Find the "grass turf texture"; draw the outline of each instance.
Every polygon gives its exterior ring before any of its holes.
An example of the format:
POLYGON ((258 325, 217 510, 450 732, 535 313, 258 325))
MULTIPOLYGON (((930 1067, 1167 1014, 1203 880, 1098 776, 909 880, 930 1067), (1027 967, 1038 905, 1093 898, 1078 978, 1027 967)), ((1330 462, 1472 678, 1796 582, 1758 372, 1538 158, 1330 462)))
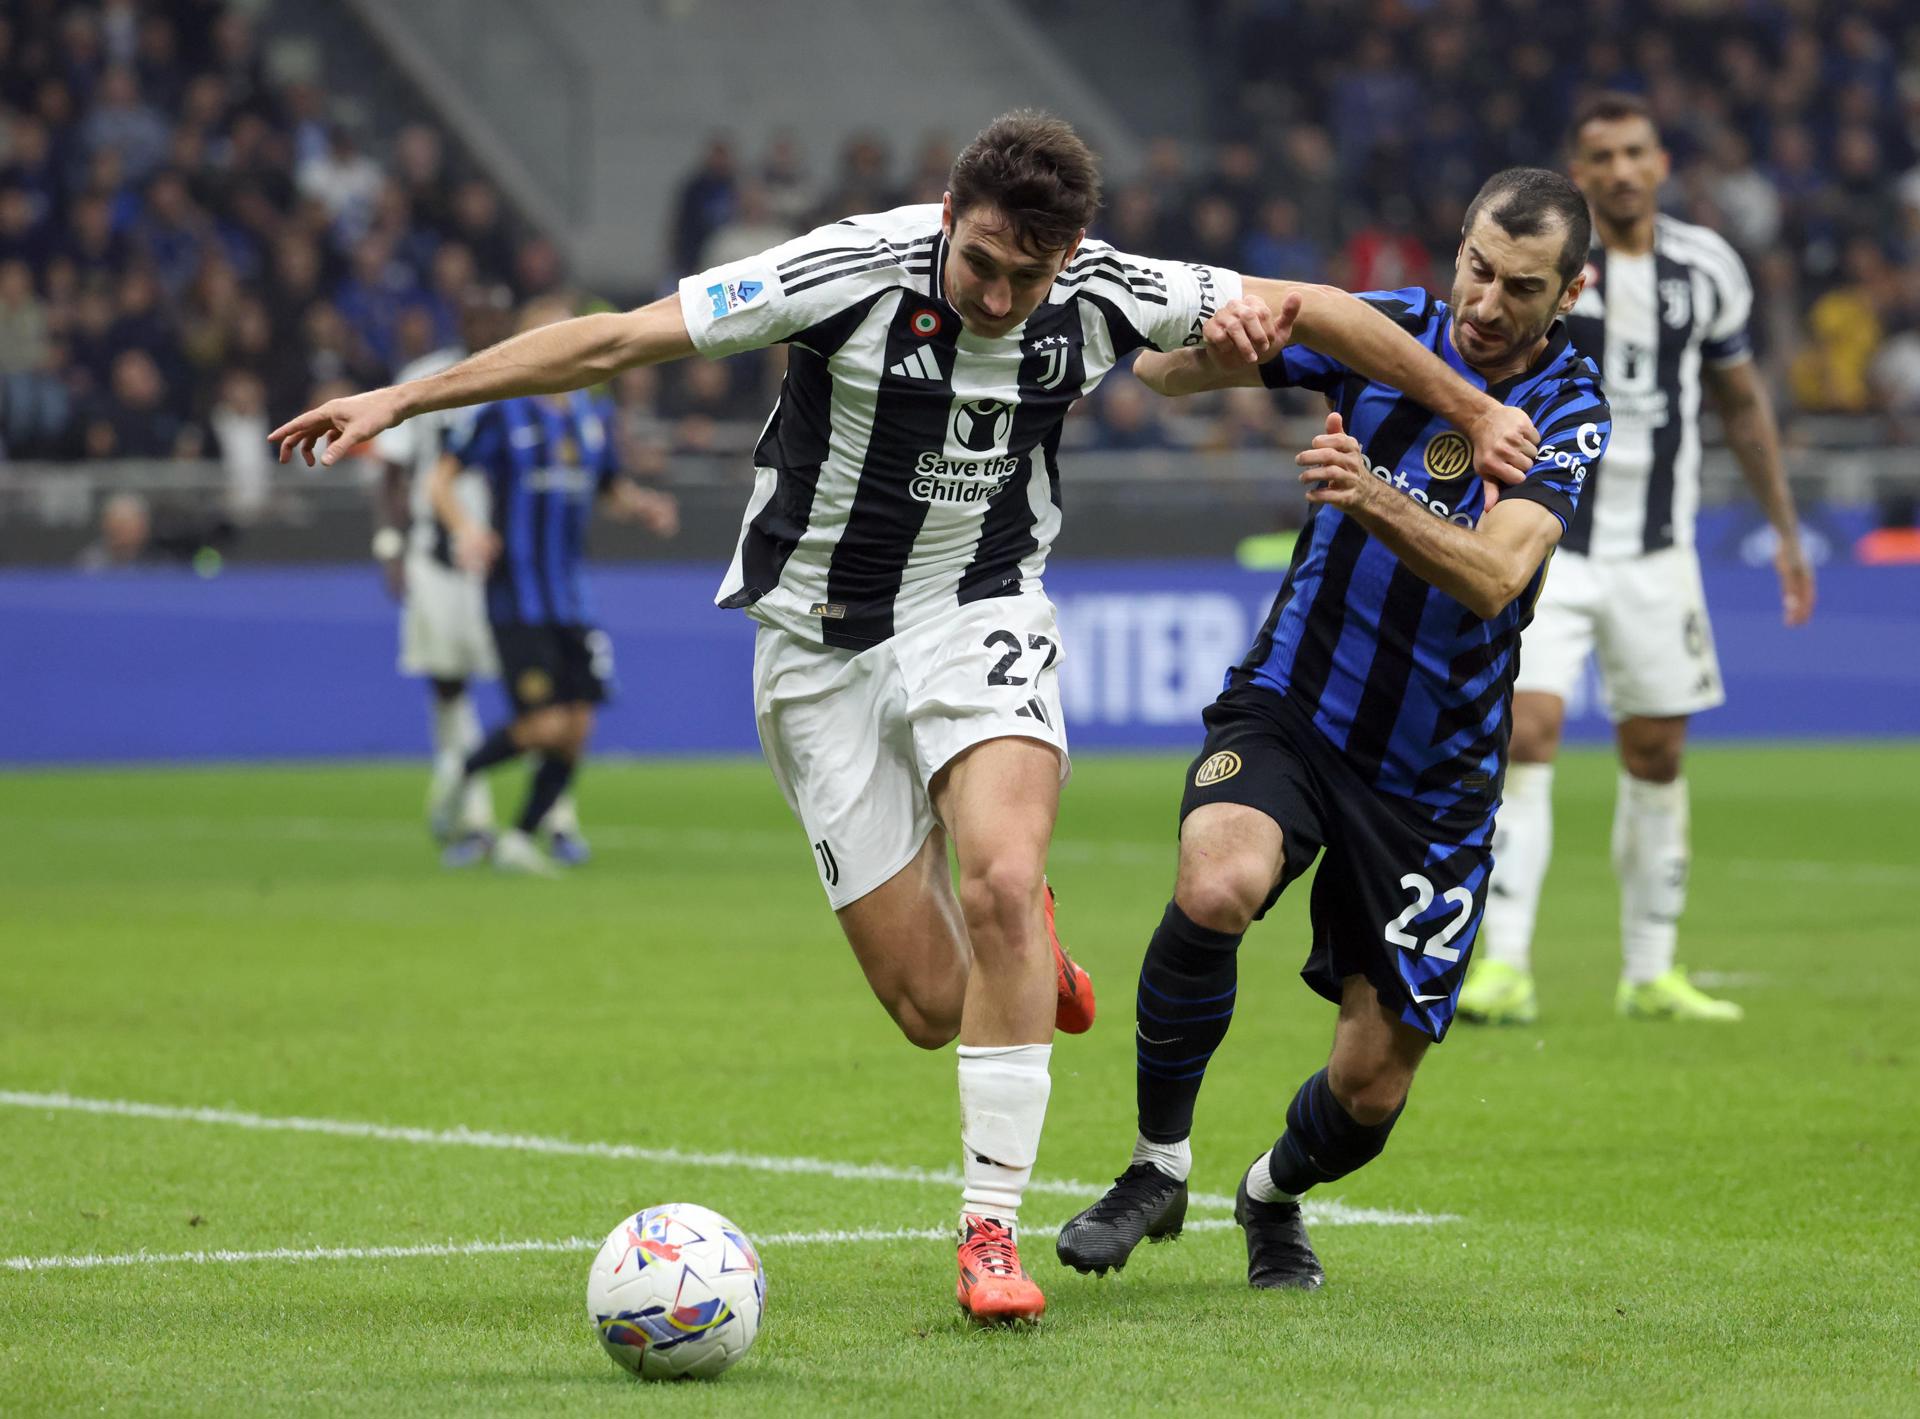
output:
MULTIPOLYGON (((582 1313, 587 1252, 0 1272, 0 1412, 547 1413, 624 1405, 652 1413, 1145 1413, 1222 1408, 1368 1412, 1907 1412, 1920 1408, 1920 1117, 1912 899, 1920 886, 1919 747, 1702 749, 1692 759, 1696 868, 1681 955, 1693 967, 1739 973, 1743 1026, 1653 1026, 1614 1018, 1615 896, 1605 853, 1614 771, 1601 755, 1569 754, 1558 777, 1558 845, 1537 950, 1543 1022, 1525 1030, 1458 1029, 1429 1061, 1385 1157, 1331 1191, 1350 1204, 1461 1215, 1440 1227, 1320 1227, 1328 1289, 1312 1296, 1249 1293, 1236 1230, 1195 1231, 1103 1282, 1064 1271, 1038 1237, 1026 1249, 1051 1308, 1033 1333, 972 1333, 954 1308, 952 1246, 927 1240, 768 1247, 769 1318, 749 1359, 717 1383, 638 1388, 601 1356, 582 1313)), ((957 1163, 952 1060, 903 1045, 869 996, 820 896, 804 841, 758 763, 594 764, 582 800, 598 861, 559 884, 440 872, 417 823, 421 773, 397 766, 10 775, 0 779, 0 1089, 369 1121, 944 1168, 957 1163)), ((958 1192, 942 1186, 394 1143, 0 1107, 0 1255, 45 1256, 594 1236, 646 1203, 685 1199, 718 1208, 754 1233, 946 1225, 958 1192)), ((1101 1180, 1119 1169, 1132 1139, 1131 980, 1171 879, 1178 760, 1085 758, 1068 793, 1053 865, 1067 940, 1098 981, 1104 1014, 1090 1037, 1059 1041, 1041 1176, 1101 1180)), ((1323 1058, 1333 1012, 1299 982, 1307 891, 1297 889, 1243 949, 1239 1018, 1199 1104, 1195 1188, 1220 1194, 1277 1129, 1287 1097, 1323 1058)), ((1029 1200, 1030 1224, 1057 1224, 1081 1204, 1058 1194, 1029 1200)))

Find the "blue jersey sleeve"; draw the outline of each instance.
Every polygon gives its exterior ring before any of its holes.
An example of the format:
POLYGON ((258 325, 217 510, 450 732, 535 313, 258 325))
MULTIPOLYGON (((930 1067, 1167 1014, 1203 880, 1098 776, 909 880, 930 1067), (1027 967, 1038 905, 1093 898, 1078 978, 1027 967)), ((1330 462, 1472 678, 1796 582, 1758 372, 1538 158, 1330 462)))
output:
POLYGON ((1534 501, 1552 511, 1566 530, 1591 474, 1604 452, 1611 435, 1610 408, 1595 379, 1586 373, 1540 392, 1544 396, 1526 400, 1528 413, 1540 428, 1542 439, 1536 462, 1523 483, 1500 489, 1500 497, 1534 501))
POLYGON ((599 444, 592 466, 597 492, 605 493, 621 475, 617 433, 617 414, 610 399, 594 403, 593 411, 599 422, 600 432, 599 444))
MULTIPOLYGON (((1297 344, 1286 346, 1279 355, 1261 367, 1262 381, 1267 388, 1301 387, 1329 394, 1353 372, 1342 363, 1318 351, 1297 344)), ((1358 298, 1383 314, 1416 338, 1424 338, 1432 323, 1436 303, 1430 293, 1422 288, 1414 287, 1399 290, 1362 292, 1358 298)))
POLYGON ((499 462, 505 438, 505 421, 501 406, 496 403, 480 407, 467 422, 448 429, 447 450, 459 458, 464 467, 482 470, 491 476, 499 462))

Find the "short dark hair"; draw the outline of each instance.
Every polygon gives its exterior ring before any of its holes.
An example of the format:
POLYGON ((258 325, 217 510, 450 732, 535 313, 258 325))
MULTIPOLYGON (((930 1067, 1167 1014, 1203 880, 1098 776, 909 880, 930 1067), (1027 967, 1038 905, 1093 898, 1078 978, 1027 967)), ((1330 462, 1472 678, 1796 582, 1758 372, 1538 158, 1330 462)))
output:
POLYGON ((954 219, 977 207, 990 205, 1005 217, 1019 246, 1035 255, 1064 251, 1091 222, 1100 205, 1101 185, 1097 158, 1066 121, 1040 110, 1020 109, 1001 115, 981 131, 956 158, 948 181, 954 219))
POLYGON ((1568 149, 1577 149, 1580 134, 1588 124, 1595 122, 1611 122, 1631 118, 1643 118, 1658 131, 1650 104, 1640 95, 1618 90, 1606 90, 1590 95, 1577 105, 1567 131, 1568 149))
POLYGON ((1488 179, 1469 205, 1462 228, 1463 237, 1471 231, 1481 210, 1509 235, 1523 237, 1541 234, 1556 222, 1564 226, 1565 236, 1555 265, 1562 282, 1562 290, 1581 271, 1587 259, 1591 235, 1591 220, 1584 196, 1571 180, 1559 173, 1543 168, 1517 167, 1502 170, 1488 179))

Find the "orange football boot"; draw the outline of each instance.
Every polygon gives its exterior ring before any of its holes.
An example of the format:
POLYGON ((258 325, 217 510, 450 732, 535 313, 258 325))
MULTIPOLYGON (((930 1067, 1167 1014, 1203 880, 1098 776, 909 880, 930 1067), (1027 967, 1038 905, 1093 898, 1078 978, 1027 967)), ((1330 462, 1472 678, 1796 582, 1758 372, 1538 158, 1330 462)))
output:
POLYGON ((1094 1021, 1096 1007, 1094 990, 1089 976, 1067 953, 1058 936, 1055 921, 1055 896, 1050 884, 1046 884, 1044 904, 1046 926, 1056 968, 1057 1003, 1056 1008, 1056 1030, 1071 1034, 1079 1034, 1087 1032, 1094 1021))
POLYGON ((982 1324, 994 1324, 1037 1321, 1045 1310, 1045 1297, 1021 1264, 1012 1229, 996 1219, 967 1214, 962 1219, 963 1233, 958 1250, 957 1302, 970 1319, 982 1324))

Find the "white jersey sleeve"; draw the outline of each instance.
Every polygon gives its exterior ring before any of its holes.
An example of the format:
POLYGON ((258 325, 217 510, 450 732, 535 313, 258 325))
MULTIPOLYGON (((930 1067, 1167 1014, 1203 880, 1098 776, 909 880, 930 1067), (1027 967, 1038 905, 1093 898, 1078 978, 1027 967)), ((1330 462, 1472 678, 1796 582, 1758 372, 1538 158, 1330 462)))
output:
POLYGON ((1114 330, 1117 349, 1148 345, 1165 352, 1201 342, 1203 325, 1223 304, 1243 294, 1242 280, 1238 272, 1214 266, 1141 257, 1118 252, 1102 241, 1086 240, 1055 284, 1067 298, 1078 295, 1099 305, 1114 330))
POLYGON ((901 209, 872 218, 857 217, 825 226, 756 255, 723 264, 681 280, 678 291, 685 325, 698 352, 715 359, 785 341, 881 292, 902 285, 925 285, 939 228, 939 207, 901 209))
POLYGON ((1748 329, 1753 303, 1753 289, 1741 258, 1723 238, 1704 228, 1695 228, 1693 235, 1700 247, 1698 265, 1714 293, 1714 308, 1701 345, 1702 358, 1710 365, 1722 366, 1740 363, 1751 356, 1751 343, 1748 329))

